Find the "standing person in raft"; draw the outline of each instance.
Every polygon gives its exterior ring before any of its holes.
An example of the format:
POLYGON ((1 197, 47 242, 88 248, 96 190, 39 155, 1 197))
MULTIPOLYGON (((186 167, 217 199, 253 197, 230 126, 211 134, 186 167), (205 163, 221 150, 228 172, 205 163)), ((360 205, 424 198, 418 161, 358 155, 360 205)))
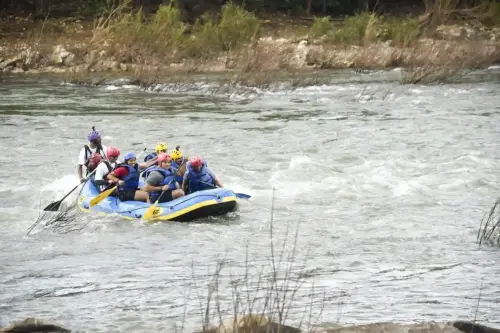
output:
POLYGON ((183 183, 182 187, 185 193, 192 193, 203 190, 212 189, 216 187, 223 187, 223 186, 215 174, 207 167, 205 161, 200 157, 193 157, 187 164, 187 169, 183 179, 183 183))
POLYGON ((101 137, 100 133, 95 130, 95 127, 92 127, 92 131, 88 133, 88 138, 89 144, 84 146, 80 151, 78 159, 78 165, 77 170, 78 176, 81 182, 85 182, 85 178, 83 176, 83 166, 87 167, 86 168, 86 176, 95 169, 105 155, 106 150, 107 148, 101 144, 101 137))
POLYGON ((128 152, 124 157, 124 163, 117 165, 115 169, 106 176, 110 183, 117 183, 117 192, 116 196, 122 201, 129 201, 133 200, 146 202, 148 198, 148 193, 138 189, 140 175, 140 171, 156 163, 157 157, 154 158, 147 162, 138 164, 136 159, 136 155, 132 152, 128 152))
POLYGON ((146 184, 144 188, 145 191, 149 192, 149 203, 154 203, 158 200, 159 203, 168 202, 183 196, 185 195, 179 184, 176 180, 175 171, 172 167, 172 157, 168 154, 162 153, 158 155, 157 162, 159 166, 145 170, 146 178, 146 184))

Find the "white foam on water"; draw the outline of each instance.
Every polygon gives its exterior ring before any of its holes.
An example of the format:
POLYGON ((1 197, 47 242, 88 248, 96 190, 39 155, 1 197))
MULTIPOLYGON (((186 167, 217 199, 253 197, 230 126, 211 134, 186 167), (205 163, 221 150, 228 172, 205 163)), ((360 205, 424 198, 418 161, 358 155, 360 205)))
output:
POLYGON ((312 160, 311 158, 305 155, 298 155, 300 156, 296 156, 292 157, 289 163, 289 170, 293 170, 298 168, 299 167, 303 167, 304 165, 308 166, 307 165, 311 164, 312 160))
POLYGON ((421 89, 415 88, 411 88, 407 90, 409 91, 408 92, 416 94, 421 94, 425 92, 421 89))
POLYGON ((79 184, 79 179, 77 178, 76 173, 74 174, 68 174, 49 182, 44 186, 41 189, 41 191, 59 193, 71 190, 74 187, 79 184))

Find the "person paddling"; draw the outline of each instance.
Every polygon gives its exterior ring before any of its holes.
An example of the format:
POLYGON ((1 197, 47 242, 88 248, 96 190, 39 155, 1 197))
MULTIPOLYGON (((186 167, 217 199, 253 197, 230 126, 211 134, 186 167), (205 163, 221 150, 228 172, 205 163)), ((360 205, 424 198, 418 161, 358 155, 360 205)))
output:
POLYGON ((101 144, 101 137, 100 133, 95 130, 95 127, 92 127, 92 131, 88 133, 88 138, 89 144, 84 146, 80 151, 78 159, 78 163, 77 172, 79 178, 81 182, 85 182, 85 178, 83 175, 83 166, 87 167, 86 168, 86 176, 95 169, 99 163, 98 159, 94 154, 98 154, 104 157, 107 148, 101 144))
POLYGON ((182 187, 185 193, 194 193, 194 192, 208 189, 212 189, 216 187, 223 187, 222 183, 219 180, 215 174, 207 167, 205 161, 200 157, 192 157, 186 166, 187 170, 184 175, 182 187))
POLYGON ((156 163, 157 157, 156 157, 145 163, 138 164, 136 156, 133 152, 128 152, 124 157, 124 163, 118 164, 116 168, 105 177, 110 181, 110 183, 117 183, 117 192, 116 194, 121 201, 129 201, 133 200, 146 202, 148 198, 148 193, 138 189, 139 184, 140 170, 148 167, 156 163))
POLYGON ((119 164, 118 159, 120 155, 120 151, 117 147, 109 146, 106 152, 107 161, 103 161, 97 166, 94 178, 94 182, 99 188, 101 192, 109 185, 109 181, 106 178, 107 174, 108 174, 119 164))
POLYGON ((183 196, 185 195, 179 184, 175 178, 175 171, 172 167, 172 159, 170 155, 163 153, 158 155, 157 162, 159 166, 146 170, 146 184, 144 188, 145 191, 149 192, 149 203, 154 203, 158 200, 158 202, 168 202, 183 196))

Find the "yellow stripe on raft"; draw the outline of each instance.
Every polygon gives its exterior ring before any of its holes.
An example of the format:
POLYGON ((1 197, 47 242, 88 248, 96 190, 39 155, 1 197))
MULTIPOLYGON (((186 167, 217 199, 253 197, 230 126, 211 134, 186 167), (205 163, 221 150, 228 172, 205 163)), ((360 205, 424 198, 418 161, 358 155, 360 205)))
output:
MULTIPOLYGON (((221 203, 236 201, 236 196, 232 196, 230 197, 226 197, 221 200, 223 201, 218 201, 214 199, 204 201, 185 208, 173 213, 166 215, 160 215, 152 218, 151 221, 167 221, 191 212, 197 209, 221 203)), ((79 209, 83 212, 89 213, 91 209, 87 209, 81 206, 81 202, 83 202, 82 197, 81 197, 78 205, 79 209)), ((126 219, 131 220, 136 220, 136 218, 124 215, 118 214, 126 219)), ((97 211, 98 215, 104 216, 113 215, 106 213, 102 212, 98 212, 97 211)), ((163 209, 166 209, 166 207, 157 207, 162 209, 155 214, 157 215, 162 213, 163 209)))
MULTIPOLYGON (((150 220, 159 221, 170 220, 172 219, 183 215, 200 208, 217 204, 221 203, 228 202, 236 201, 236 196, 231 196, 233 197, 226 197, 222 199, 223 200, 218 202, 218 201, 214 199, 204 201, 185 208, 176 212, 166 215, 162 215, 155 217, 154 217, 150 220)), ((163 206, 162 209, 166 209, 163 206)))

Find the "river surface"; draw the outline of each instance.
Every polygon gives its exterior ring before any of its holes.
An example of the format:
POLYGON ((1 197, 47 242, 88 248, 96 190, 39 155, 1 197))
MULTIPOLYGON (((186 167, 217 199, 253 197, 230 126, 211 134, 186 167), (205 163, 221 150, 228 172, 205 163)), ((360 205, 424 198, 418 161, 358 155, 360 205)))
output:
MULTIPOLYGON (((159 86, 148 92, 120 81, 96 88, 64 84, 58 77, 5 77, 0 85, 0 161, 6 174, 0 180, 0 326, 29 317, 53 321, 75 330, 98 332, 192 331, 201 327, 209 302, 209 320, 215 323, 238 312, 276 311, 276 302, 285 303, 286 323, 303 327, 324 322, 356 324, 380 321, 409 322, 433 320, 473 319, 485 323, 500 325, 500 248, 477 245, 476 236, 480 221, 500 193, 500 70, 493 68, 461 83, 427 86, 398 84, 396 71, 374 73, 320 72, 327 83, 290 90, 285 83, 268 90, 233 88, 214 89, 215 83, 200 77, 198 84, 159 86), (77 184, 76 158, 93 124, 103 135, 103 144, 118 146, 122 152, 152 150, 157 142, 166 140, 170 149, 178 145, 189 156, 200 155, 206 158, 225 186, 253 197, 239 202, 239 211, 229 216, 186 223, 171 222, 148 225, 111 216, 103 217, 70 211, 68 222, 41 222, 27 235, 39 215, 40 207, 58 199, 77 184)), ((70 210, 77 192, 66 200, 70 210)))

